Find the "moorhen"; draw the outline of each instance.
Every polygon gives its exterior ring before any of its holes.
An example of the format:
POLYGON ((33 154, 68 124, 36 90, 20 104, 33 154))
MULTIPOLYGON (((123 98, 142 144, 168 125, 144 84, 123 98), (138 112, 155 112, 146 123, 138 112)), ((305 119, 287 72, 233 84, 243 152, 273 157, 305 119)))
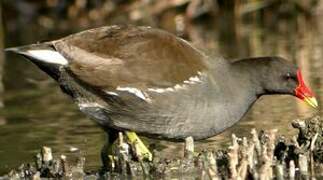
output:
MULTIPOLYGON (((148 27, 122 26, 109 26, 88 30, 74 34, 58 40, 7 49, 26 57, 57 81, 64 92, 71 96, 82 112, 88 115, 109 134, 108 142, 115 140, 117 131, 125 131, 131 142, 140 141, 134 132, 156 138, 179 140, 191 136, 196 140, 212 137, 239 121, 252 105, 260 96, 270 94, 287 94, 295 96, 305 101, 314 107, 318 106, 317 102, 309 88, 304 83, 301 72, 297 67, 280 57, 264 57, 248 58, 230 62, 221 58, 209 57, 186 41, 172 34, 165 31, 148 27)), ((143 154, 151 158, 149 151, 141 144, 143 154)), ((106 147, 104 145, 102 157, 104 162, 106 147)))

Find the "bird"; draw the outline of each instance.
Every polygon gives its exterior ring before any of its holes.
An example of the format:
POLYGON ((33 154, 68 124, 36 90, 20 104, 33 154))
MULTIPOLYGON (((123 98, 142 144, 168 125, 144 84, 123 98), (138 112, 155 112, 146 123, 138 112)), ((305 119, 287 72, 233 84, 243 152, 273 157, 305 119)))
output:
POLYGON ((25 57, 58 82, 63 92, 70 96, 80 110, 96 122, 108 135, 106 142, 101 151, 101 158, 105 167, 107 158, 106 153, 119 132, 125 132, 130 141, 139 143, 144 156, 151 159, 151 154, 137 135, 169 140, 180 141, 190 136, 195 140, 205 139, 216 135, 235 124, 244 116, 260 96, 267 95, 284 94, 294 96, 316 108, 319 106, 313 92, 304 82, 300 68, 283 58, 275 56, 252 57, 229 61, 223 58, 210 56, 187 41, 164 30, 144 26, 124 25, 112 25, 87 30, 64 37, 56 40, 5 49, 25 57))

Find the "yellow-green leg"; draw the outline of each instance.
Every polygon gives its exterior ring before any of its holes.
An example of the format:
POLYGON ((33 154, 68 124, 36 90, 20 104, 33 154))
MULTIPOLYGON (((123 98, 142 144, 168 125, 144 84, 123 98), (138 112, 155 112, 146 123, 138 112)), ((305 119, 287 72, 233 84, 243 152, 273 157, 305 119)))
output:
MULTIPOLYGON (((102 149, 101 150, 101 158, 103 166, 100 172, 100 173, 104 174, 106 171, 110 170, 112 154, 112 148, 113 144, 118 137, 118 131, 112 129, 109 129, 105 130, 107 133, 107 138, 105 143, 102 149)), ((130 144, 135 147, 136 147, 136 151, 138 158, 147 159, 150 161, 152 160, 152 154, 137 135, 135 132, 125 131, 125 133, 128 139, 130 144)))
POLYGON ((150 161, 152 160, 152 154, 148 149, 137 135, 135 132, 127 131, 125 131, 125 133, 130 143, 135 147, 136 147, 136 152, 140 159, 140 157, 141 157, 150 161))

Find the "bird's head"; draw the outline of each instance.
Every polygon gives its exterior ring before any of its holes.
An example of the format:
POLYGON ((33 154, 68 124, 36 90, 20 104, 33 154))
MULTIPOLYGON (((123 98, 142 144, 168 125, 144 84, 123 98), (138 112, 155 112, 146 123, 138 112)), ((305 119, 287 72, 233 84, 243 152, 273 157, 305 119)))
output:
POLYGON ((289 94, 294 96, 307 103, 312 107, 317 108, 318 104, 313 92, 305 83, 300 68, 282 58, 278 57, 271 57, 270 61, 266 62, 265 68, 262 68, 263 72, 262 73, 262 85, 264 92, 263 94, 289 94))

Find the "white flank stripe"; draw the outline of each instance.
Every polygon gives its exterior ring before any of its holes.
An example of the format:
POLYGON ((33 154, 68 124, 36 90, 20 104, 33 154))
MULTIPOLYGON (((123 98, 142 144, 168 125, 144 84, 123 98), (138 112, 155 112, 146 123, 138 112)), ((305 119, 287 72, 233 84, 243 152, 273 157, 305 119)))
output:
POLYGON ((118 96, 118 94, 114 92, 110 91, 104 91, 108 94, 111 95, 118 96))
POLYGON ((193 76, 195 77, 191 77, 190 76, 189 81, 197 82, 201 82, 201 81, 198 76, 193 76))
POLYGON ((172 87, 164 88, 148 88, 148 91, 159 93, 169 92, 173 92, 177 90, 186 89, 188 84, 195 84, 200 83, 202 82, 201 77, 202 76, 204 75, 200 72, 199 71, 197 76, 193 76, 188 79, 189 80, 184 80, 182 84, 177 84, 172 87))
POLYGON ((117 90, 122 91, 126 91, 133 94, 142 99, 149 102, 151 100, 148 98, 146 98, 142 91, 138 89, 129 87, 117 87, 117 90))
POLYGON ((167 90, 166 91, 174 92, 173 91, 175 90, 173 88, 169 87, 165 89, 167 90))
POLYGON ((85 102, 83 103, 79 103, 78 105, 80 109, 86 108, 89 107, 95 107, 102 108, 102 106, 100 104, 96 103, 89 102, 85 102))
POLYGON ((176 84, 174 87, 175 90, 185 89, 187 87, 183 85, 176 84))
POLYGON ((39 60, 42 61, 49 63, 56 64, 67 65, 68 63, 68 62, 61 54, 56 51, 52 50, 30 50, 26 52, 28 52, 30 56, 34 57, 34 58, 39 60))
POLYGON ((176 90, 173 88, 170 87, 166 88, 148 88, 148 91, 159 93, 169 92, 173 92, 176 90))
POLYGON ((158 88, 148 88, 148 91, 157 92, 158 93, 162 93, 166 91, 166 89, 158 88))

